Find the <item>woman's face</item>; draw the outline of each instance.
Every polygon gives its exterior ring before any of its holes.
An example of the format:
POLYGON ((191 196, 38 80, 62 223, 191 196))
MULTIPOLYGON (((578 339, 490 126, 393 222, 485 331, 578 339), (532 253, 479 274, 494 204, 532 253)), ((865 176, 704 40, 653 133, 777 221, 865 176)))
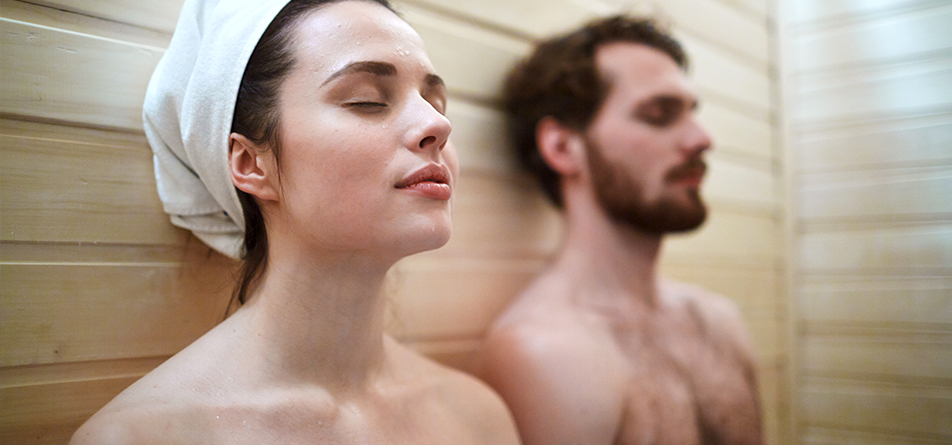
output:
POLYGON ((448 240, 451 232, 450 199, 459 170, 455 151, 447 141, 452 127, 445 116, 446 90, 427 56, 421 39, 406 22, 379 4, 362 1, 347 1, 324 6, 300 20, 292 42, 295 64, 281 88, 279 98, 281 148, 279 213, 271 217, 284 219, 288 239, 296 246, 314 246, 325 251, 362 251, 398 257, 443 246, 448 240))

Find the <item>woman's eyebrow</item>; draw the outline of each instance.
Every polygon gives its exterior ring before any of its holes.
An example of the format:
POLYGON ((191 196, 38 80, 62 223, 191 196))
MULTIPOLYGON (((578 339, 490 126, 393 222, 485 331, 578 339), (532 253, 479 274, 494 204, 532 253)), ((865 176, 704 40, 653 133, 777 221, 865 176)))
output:
POLYGON ((351 74, 363 72, 373 74, 379 76, 394 76, 398 73, 395 65, 386 62, 372 61, 357 61, 349 64, 330 75, 322 84, 322 86, 341 76, 351 74))

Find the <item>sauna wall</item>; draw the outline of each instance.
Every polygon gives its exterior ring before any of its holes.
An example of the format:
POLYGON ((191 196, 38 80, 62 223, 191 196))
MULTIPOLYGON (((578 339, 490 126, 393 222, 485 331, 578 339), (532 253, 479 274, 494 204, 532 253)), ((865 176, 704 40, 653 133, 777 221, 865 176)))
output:
POLYGON ((796 438, 802 444, 952 444, 952 196, 952 3, 947 1, 907 0, 850 1, 840 0, 797 0, 784 2, 783 63, 786 75, 792 195, 795 247, 795 372, 796 438))
MULTIPOLYGON (((148 78, 168 43, 182 1, 146 2, 131 0, 0 0, 0 318, 0 443, 62 443, 88 417, 118 392, 214 325, 223 315, 235 265, 168 223, 154 190, 150 151, 141 130, 141 104, 148 78)), ((511 64, 530 49, 532 40, 569 28, 591 17, 622 11, 660 13, 686 45, 692 58, 692 76, 703 98, 702 117, 716 140, 705 194, 713 209, 709 222, 697 233, 668 240, 661 265, 665 276, 692 282, 729 296, 740 306, 756 346, 765 419, 771 443, 784 443, 790 402, 784 388, 789 360, 784 347, 787 333, 784 162, 778 141, 779 116, 773 28, 776 19, 770 0, 667 0, 656 4, 618 0, 405 0, 396 5, 425 39, 433 62, 449 84, 453 139, 461 158, 462 174, 454 209, 454 236, 445 248, 406 259, 395 268, 391 281, 393 306, 390 331, 409 345, 451 366, 467 369, 487 325, 557 248, 561 229, 558 216, 506 153, 497 96, 501 78, 511 64)))

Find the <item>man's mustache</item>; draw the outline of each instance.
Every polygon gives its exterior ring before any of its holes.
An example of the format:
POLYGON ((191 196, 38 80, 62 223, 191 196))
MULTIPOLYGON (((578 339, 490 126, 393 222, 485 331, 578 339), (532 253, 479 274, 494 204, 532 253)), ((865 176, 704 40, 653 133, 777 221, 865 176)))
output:
POLYGON ((704 160, 699 157, 693 157, 684 163, 674 167, 666 174, 665 179, 668 181, 676 181, 682 179, 702 176, 706 173, 707 166, 704 160))

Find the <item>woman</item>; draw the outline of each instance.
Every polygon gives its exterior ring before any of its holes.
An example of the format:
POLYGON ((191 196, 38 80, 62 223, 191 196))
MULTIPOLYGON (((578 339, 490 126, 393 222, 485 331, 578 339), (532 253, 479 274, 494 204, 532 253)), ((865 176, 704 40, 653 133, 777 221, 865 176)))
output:
POLYGON ((188 0, 172 41, 150 84, 145 107, 146 130, 155 151, 157 181, 162 199, 175 222, 225 254, 237 254, 244 243, 245 269, 237 294, 244 303, 233 315, 120 394, 75 433, 73 444, 150 443, 308 443, 503 444, 519 442, 510 415, 498 397, 475 379, 436 364, 397 344, 383 333, 386 271, 401 257, 442 246, 450 236, 450 199, 458 172, 457 158, 448 140, 451 125, 445 117, 446 91, 427 57, 420 37, 381 0, 290 1, 223 0, 219 3, 188 0))

